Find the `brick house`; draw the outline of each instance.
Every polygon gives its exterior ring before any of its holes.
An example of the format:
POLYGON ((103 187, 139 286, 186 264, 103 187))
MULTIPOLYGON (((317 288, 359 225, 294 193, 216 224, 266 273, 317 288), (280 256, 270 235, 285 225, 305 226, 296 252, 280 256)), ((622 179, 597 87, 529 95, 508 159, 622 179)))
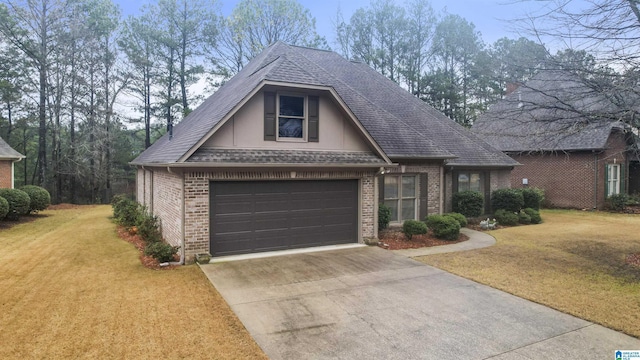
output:
POLYGON ((423 219, 428 214, 440 213, 451 209, 451 194, 459 189, 476 188, 482 192, 509 186, 510 172, 516 162, 364 64, 346 60, 334 52, 291 46, 278 42, 266 49, 166 135, 158 140, 131 163, 137 167, 137 199, 161 219, 163 235, 167 241, 183 249, 183 258, 190 262, 198 252, 218 256, 339 244, 376 242, 377 238, 377 207, 382 201, 392 209, 392 223, 399 224, 408 219, 423 219))
POLYGON ((0 140, 0 188, 14 188, 14 163, 26 157, 9 146, 1 137, 0 140))
POLYGON ((624 124, 614 119, 622 119, 625 111, 618 111, 613 104, 572 75, 562 71, 548 70, 540 73, 508 95, 479 117, 471 130, 521 164, 511 172, 511 183, 514 188, 535 187, 544 189, 546 205, 552 207, 587 209, 601 209, 609 195, 638 191, 637 185, 629 181, 638 175, 637 157, 633 157, 632 134, 624 124))

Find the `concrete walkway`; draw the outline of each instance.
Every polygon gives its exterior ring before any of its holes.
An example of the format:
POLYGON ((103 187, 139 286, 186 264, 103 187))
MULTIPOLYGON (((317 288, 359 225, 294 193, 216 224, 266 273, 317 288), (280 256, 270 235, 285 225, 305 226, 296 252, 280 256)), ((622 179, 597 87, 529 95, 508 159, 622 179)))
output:
POLYGON ((373 246, 348 249, 201 265, 203 271, 234 311, 255 340, 271 359, 506 359, 613 359, 616 349, 640 350, 640 340, 475 282, 451 274, 389 251, 373 246))
POLYGON ((467 228, 462 228, 461 232, 469 237, 469 240, 463 242, 447 245, 411 249, 393 250, 394 253, 409 257, 415 257, 435 254, 470 250, 493 246, 496 242, 495 238, 485 233, 467 228))

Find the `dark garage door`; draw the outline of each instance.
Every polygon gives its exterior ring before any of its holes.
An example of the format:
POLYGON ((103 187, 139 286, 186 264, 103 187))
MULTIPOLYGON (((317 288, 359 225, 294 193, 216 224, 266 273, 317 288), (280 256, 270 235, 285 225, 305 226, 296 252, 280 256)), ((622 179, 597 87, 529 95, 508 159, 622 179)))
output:
POLYGON ((358 195, 358 180, 321 180, 317 181, 286 181, 210 182, 210 247, 212 255, 217 256, 269 251, 357 242, 358 195))

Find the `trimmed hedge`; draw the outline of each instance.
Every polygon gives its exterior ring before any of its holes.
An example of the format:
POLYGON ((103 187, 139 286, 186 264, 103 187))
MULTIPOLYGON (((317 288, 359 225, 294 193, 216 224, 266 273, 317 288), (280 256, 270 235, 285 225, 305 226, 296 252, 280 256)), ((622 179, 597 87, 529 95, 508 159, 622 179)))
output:
POLYGON ((9 206, 8 202, 5 198, 1 197, 0 198, 0 220, 4 219, 5 218, 9 211, 9 206))
POLYGON ((517 213, 508 211, 503 209, 500 209, 495 212, 494 216, 498 223, 498 224, 506 226, 513 226, 518 224, 519 222, 519 217, 517 213))
POLYGON ((523 208, 531 208, 535 210, 539 210, 544 199, 544 190, 537 188, 523 188, 521 190, 523 197, 523 208))
POLYGON ((454 212, 450 212, 452 213, 445 213, 444 216, 448 216, 453 218, 458 222, 461 227, 466 227, 467 225, 467 218, 462 214, 454 212))
POLYGON ((130 227, 137 226, 140 218, 143 214, 142 207, 139 203, 125 196, 118 195, 112 199, 112 205, 116 222, 125 227, 130 227))
POLYGON ((155 258, 160 262, 169 262, 173 260, 174 256, 177 252, 176 248, 166 243, 160 242, 153 242, 146 246, 144 251, 145 255, 151 256, 155 258))
POLYGON ((615 194, 610 196, 605 199, 605 206, 608 210, 617 211, 623 211, 625 208, 629 199, 628 195, 623 193, 619 193, 621 194, 615 194))
POLYGON ((531 208, 526 208, 522 210, 525 213, 530 217, 532 225, 533 224, 538 224, 542 223, 542 219, 540 215, 539 211, 531 208))
POLYGON ((505 210, 509 212, 517 213, 522 209, 524 204, 524 200, 523 195, 521 191, 517 189, 499 189, 494 191, 493 192, 491 198, 491 205, 494 212, 501 210, 505 210))
POLYGON ((6 188, 4 189, 0 189, 0 196, 7 200, 9 206, 9 210, 6 216, 6 219, 13 220, 17 220, 21 216, 26 215, 29 211, 30 204, 30 200, 29 195, 25 192, 21 190, 17 189, 10 189, 6 188))
POLYGON ((378 230, 382 230, 387 228, 391 219, 391 209, 387 206, 381 203, 380 205, 379 203, 378 214, 378 230))
POLYGON ((526 213, 522 211, 519 213, 518 214, 518 223, 526 225, 531 224, 531 217, 526 213))
POLYGON ((450 216, 440 215, 431 215, 426 218, 426 223, 429 229, 433 231, 434 236, 440 239, 449 240, 458 240, 460 233, 460 225, 456 219, 450 216))
POLYGON ((484 203, 484 199, 483 195, 479 192, 475 191, 461 191, 453 194, 453 211, 461 214, 467 217, 476 217, 480 216, 483 212, 484 203))
POLYGON ((403 222, 402 231, 407 238, 411 240, 414 235, 419 235, 426 234, 428 230, 427 225, 423 222, 416 220, 407 220, 403 222))
POLYGON ((28 213, 36 213, 39 211, 45 210, 51 203, 51 197, 49 192, 45 189, 41 187, 33 185, 27 185, 19 188, 30 196, 30 204, 28 213))
POLYGON ((144 212, 138 217, 137 228, 137 232, 145 241, 149 243, 158 242, 162 242, 162 236, 158 217, 151 214, 146 211, 142 211, 144 212))

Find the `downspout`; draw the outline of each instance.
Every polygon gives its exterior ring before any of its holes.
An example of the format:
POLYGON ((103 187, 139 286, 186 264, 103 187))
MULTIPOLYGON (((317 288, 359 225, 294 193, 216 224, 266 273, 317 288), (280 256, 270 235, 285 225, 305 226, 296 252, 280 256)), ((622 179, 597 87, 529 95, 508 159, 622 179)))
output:
POLYGON ((445 193, 444 188, 445 187, 444 180, 444 162, 443 164, 440 168, 440 190, 439 209, 439 213, 442 214, 444 213, 444 197, 445 193))
MULTIPOLYGON (((181 222, 180 241, 181 239, 180 254, 180 260, 177 262, 170 262, 170 265, 184 265, 185 263, 185 207, 185 203, 184 174, 183 172, 181 182, 181 199, 180 204, 181 222)), ((166 167, 170 174, 171 172, 170 167, 166 167)))
POLYGON ((594 155, 594 201, 593 210, 596 210, 597 208, 598 194, 597 196, 598 190, 598 155, 596 152, 594 155))

